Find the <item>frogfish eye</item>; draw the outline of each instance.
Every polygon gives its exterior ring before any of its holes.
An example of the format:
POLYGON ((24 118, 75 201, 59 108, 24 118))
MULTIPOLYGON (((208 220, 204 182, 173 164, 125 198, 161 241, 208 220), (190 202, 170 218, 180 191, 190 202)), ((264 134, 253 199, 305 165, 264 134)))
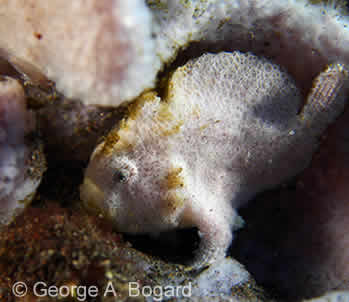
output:
POLYGON ((118 183, 126 183, 129 179, 129 174, 127 170, 123 169, 120 169, 116 171, 113 176, 113 180, 118 183))

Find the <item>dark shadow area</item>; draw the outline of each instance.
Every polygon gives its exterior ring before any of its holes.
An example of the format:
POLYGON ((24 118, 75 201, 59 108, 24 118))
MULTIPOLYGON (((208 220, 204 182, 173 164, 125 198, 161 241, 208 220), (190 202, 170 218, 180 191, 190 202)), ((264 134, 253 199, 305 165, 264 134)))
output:
MULTIPOLYGON (((81 162, 75 161, 58 161, 50 160, 50 156, 48 156, 48 167, 44 175, 37 192, 42 198, 39 199, 50 200, 59 202, 61 206, 70 208, 72 201, 79 201, 79 187, 82 182, 83 178, 83 171, 86 164, 81 162)), ((33 204, 35 207, 35 202, 33 204)))
POLYGON ((230 252, 232 256, 245 266, 255 279, 258 284, 264 287, 269 294, 278 301, 301 301, 304 297, 308 295, 307 290, 308 283, 304 280, 306 269, 302 264, 303 258, 298 249, 290 250, 285 249, 284 244, 292 231, 292 227, 294 222, 287 202, 279 202, 293 195, 294 187, 291 185, 283 190, 278 189, 262 193, 246 207, 239 210, 239 214, 242 216, 246 223, 245 227, 235 234, 235 239, 230 248, 230 252))
POLYGON ((134 248, 147 254, 158 257, 168 262, 185 264, 187 262, 193 259, 195 250, 197 249, 200 241, 196 227, 188 229, 176 230, 160 233, 156 238, 148 235, 131 235, 123 234, 124 239, 130 242, 134 248))

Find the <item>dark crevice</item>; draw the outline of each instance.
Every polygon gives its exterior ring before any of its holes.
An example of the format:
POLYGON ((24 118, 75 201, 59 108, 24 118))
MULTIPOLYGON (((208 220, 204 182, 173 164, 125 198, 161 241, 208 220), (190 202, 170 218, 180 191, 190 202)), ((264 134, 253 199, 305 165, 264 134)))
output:
POLYGON ((200 242, 197 230, 196 228, 176 230, 161 233, 156 237, 148 235, 134 235, 124 234, 124 239, 130 242, 134 248, 147 254, 158 257, 167 262, 184 264, 193 259, 195 251, 198 247, 199 242, 200 242))

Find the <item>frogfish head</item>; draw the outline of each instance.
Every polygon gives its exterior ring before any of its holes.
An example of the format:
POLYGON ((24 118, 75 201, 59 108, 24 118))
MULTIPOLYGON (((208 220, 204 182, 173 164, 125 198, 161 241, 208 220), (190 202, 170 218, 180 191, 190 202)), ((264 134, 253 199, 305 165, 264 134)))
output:
POLYGON ((114 147, 111 152, 106 152, 106 142, 102 142, 96 149, 92 155, 85 173, 84 181, 80 188, 80 195, 85 205, 88 209, 101 214, 111 221, 117 231, 129 233, 156 233, 173 229, 179 225, 185 204, 185 181, 182 175, 182 168, 174 166, 164 150, 152 143, 152 151, 148 150, 146 141, 140 145, 133 146, 126 151, 114 147))

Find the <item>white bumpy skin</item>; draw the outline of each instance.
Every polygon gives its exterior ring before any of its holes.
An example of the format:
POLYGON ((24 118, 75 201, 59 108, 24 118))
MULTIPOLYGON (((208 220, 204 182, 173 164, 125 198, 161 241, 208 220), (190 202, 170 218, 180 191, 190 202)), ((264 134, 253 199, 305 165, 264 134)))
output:
POLYGON ((35 116, 26 109, 26 101, 24 91, 22 87, 17 80, 7 77, 1 76, 0 81, 0 206, 0 227, 9 224, 15 216, 19 214, 30 202, 41 180, 42 175, 46 168, 46 164, 43 153, 42 146, 35 137, 26 140, 25 136, 35 130, 35 116))
POLYGON ((232 239, 232 231, 240 225, 236 209, 258 192, 281 183, 300 172, 309 162, 318 144, 318 138, 332 121, 343 111, 348 84, 347 72, 341 64, 332 64, 314 80, 314 86, 305 100, 287 72, 264 58, 236 51, 232 53, 206 54, 176 70, 169 80, 166 94, 162 100, 153 92, 146 93, 130 106, 130 116, 111 132, 92 154, 81 189, 81 198, 91 208, 99 210, 111 219, 120 232, 156 234, 166 230, 196 226, 202 239, 192 266, 198 268, 222 259, 232 239))

